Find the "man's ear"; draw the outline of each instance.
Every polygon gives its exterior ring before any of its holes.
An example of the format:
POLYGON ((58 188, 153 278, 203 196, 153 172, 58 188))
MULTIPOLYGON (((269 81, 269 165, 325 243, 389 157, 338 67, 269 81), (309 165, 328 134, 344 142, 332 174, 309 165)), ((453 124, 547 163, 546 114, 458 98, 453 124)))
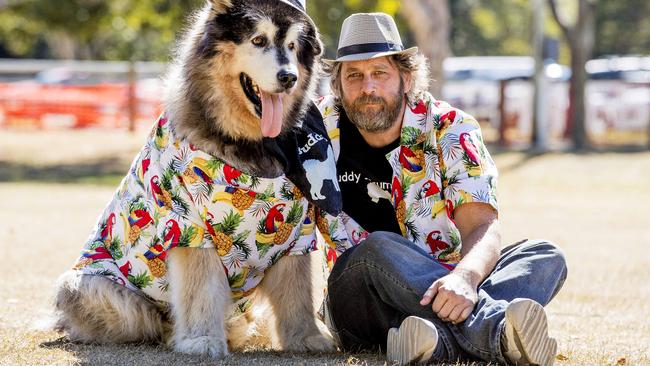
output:
POLYGON ((231 6, 232 8, 232 0, 210 0, 208 1, 212 7, 213 11, 217 14, 223 13, 227 11, 231 6))
POLYGON ((403 77, 404 85, 404 90, 405 94, 406 94, 410 93, 413 87, 413 74, 409 72, 410 73, 404 73, 403 77))

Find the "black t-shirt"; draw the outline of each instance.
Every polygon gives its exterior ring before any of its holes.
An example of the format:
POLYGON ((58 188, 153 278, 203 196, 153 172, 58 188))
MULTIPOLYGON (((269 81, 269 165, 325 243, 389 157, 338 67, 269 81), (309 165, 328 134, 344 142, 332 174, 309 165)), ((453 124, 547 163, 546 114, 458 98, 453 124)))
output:
POLYGON ((340 132, 340 153, 337 162, 337 173, 343 201, 343 211, 358 223, 361 227, 369 232, 380 231, 390 231, 401 234, 393 206, 390 201, 392 176, 393 171, 385 155, 399 146, 399 138, 387 146, 380 148, 375 148, 368 145, 358 130, 349 120, 342 107, 339 124, 340 132))

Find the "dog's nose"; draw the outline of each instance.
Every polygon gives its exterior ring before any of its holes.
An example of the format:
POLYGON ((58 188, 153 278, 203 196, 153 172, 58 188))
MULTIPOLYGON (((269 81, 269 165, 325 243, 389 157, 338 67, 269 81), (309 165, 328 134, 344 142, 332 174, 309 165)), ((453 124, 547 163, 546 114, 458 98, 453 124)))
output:
POLYGON ((286 89, 288 89, 292 88, 295 84, 298 78, 296 74, 292 72, 286 70, 282 70, 277 74, 277 78, 282 86, 286 89))

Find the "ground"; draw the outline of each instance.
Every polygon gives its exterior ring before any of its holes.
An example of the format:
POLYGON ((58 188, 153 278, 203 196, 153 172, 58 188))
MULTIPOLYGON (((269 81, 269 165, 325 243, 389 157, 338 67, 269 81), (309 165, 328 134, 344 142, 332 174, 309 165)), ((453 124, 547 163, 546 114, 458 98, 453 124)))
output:
MULTIPOLYGON (((505 244, 525 238, 543 238, 555 241, 564 251, 568 259, 569 276, 564 288, 547 308, 551 334, 559 340, 558 365, 650 365, 650 255, 648 251, 650 244, 650 151, 632 152, 553 153, 541 155, 509 152, 494 153, 501 174, 499 186, 500 216, 505 244)), ((42 319, 50 312, 54 281, 58 275, 71 266, 99 213, 108 200, 142 142, 146 130, 132 135, 119 131, 0 131, 0 365, 64 365, 83 364, 158 365, 184 365, 215 364, 209 360, 177 354, 164 348, 145 345, 117 346, 92 346, 69 343, 58 333, 42 329, 42 319)), ((236 355, 221 364, 236 365, 300 364, 383 365, 383 357, 378 354, 291 355, 256 351, 236 355)))

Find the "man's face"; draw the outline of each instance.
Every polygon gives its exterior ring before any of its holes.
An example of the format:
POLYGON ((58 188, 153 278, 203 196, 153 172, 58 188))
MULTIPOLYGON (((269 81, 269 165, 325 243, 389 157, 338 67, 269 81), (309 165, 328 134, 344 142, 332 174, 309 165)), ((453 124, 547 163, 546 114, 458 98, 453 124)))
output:
MULTIPOLYGON (((348 61, 342 63, 341 74, 342 98, 343 106, 352 123, 361 130, 374 133, 385 131, 396 121, 402 110, 405 93, 405 81, 399 70, 387 57, 359 61, 348 61)), ((410 84, 410 79, 406 81, 410 84)))

